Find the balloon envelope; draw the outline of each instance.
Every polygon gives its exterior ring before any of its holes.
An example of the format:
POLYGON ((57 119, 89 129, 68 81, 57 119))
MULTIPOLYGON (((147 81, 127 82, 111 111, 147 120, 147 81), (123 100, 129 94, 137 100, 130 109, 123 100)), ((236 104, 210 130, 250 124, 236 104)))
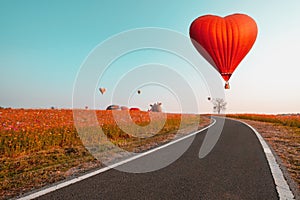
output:
POLYGON ((258 31, 256 23, 252 18, 244 14, 235 14, 224 17, 209 15, 201 16, 193 21, 190 27, 190 36, 194 45, 200 54, 219 72, 225 81, 229 80, 232 74, 244 57, 245 57, 252 47, 256 39, 258 31))
POLYGON ((111 105, 107 107, 106 110, 120 110, 120 106, 118 105, 111 105))
POLYGON ((129 108, 125 106, 121 106, 121 110, 129 110, 129 108))
POLYGON ((132 111, 140 111, 140 109, 135 107, 133 107, 128 110, 132 111))
POLYGON ((105 88, 99 88, 99 92, 100 90, 101 94, 103 94, 107 91, 106 90, 105 88))

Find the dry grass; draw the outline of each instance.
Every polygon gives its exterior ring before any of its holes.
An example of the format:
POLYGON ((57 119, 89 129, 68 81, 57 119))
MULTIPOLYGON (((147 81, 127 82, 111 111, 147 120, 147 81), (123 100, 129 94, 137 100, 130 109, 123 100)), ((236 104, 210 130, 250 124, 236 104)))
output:
POLYGON ((300 115, 274 115, 256 114, 235 114, 231 115, 227 115, 228 117, 232 117, 240 119, 246 119, 264 122, 267 122, 279 124, 284 125, 282 126, 295 127, 300 128, 300 115))
POLYGON ((298 188, 300 189, 300 126, 299 128, 300 120, 300 116, 288 116, 266 115, 254 115, 246 114, 244 115, 240 114, 238 115, 229 115, 226 117, 232 117, 236 118, 241 119, 252 126, 260 133, 281 159, 284 165, 287 169, 293 180, 298 184, 298 188))
MULTIPOLYGON (((96 160, 86 149, 82 143, 82 139, 85 140, 84 136, 79 137, 78 133, 74 125, 73 114, 72 110, 47 110, 19 109, 0 109, 0 199, 6 199, 28 191, 34 188, 39 188, 48 184, 59 181, 71 176, 96 167, 101 167, 102 163, 96 160)), ((118 118, 123 119, 125 126, 131 118, 134 124, 126 127, 126 132, 120 129, 115 122, 112 111, 96 111, 97 121, 101 125, 104 132, 111 142, 126 150, 133 152, 140 152, 149 149, 173 139, 180 127, 182 135, 192 131, 191 126, 196 124, 198 128, 202 127, 210 123, 210 119, 194 115, 167 114, 159 113, 154 113, 151 120, 148 112, 131 111, 128 119, 127 111, 119 111, 115 113, 118 118), (160 130, 156 130, 158 126, 162 126, 160 130), (144 138, 140 138, 141 134, 144 138)), ((97 137, 93 132, 93 127, 86 127, 91 129, 87 137, 93 142, 96 141, 97 137)), ((90 119, 86 118, 81 122, 84 124, 90 119)), ((104 152, 105 151, 105 144, 101 144, 104 152)), ((84 110, 80 110, 77 112, 91 112, 84 110)))

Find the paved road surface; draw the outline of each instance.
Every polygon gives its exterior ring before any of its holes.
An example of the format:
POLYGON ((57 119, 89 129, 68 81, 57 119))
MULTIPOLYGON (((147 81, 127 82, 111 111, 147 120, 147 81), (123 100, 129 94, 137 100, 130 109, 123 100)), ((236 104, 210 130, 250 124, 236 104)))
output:
MULTIPOLYGON (((177 160, 169 166, 157 171, 145 173, 137 174, 121 172, 114 169, 105 172, 38 198, 39 200, 60 199, 80 200, 89 199, 176 199, 238 199, 252 199, 267 200, 278 199, 278 197, 273 179, 264 153, 258 140, 250 128, 239 122, 226 119, 222 134, 217 144, 210 154, 203 159, 199 159, 198 154, 206 132, 203 132, 197 135, 189 149, 177 160)), ((166 156, 186 141, 182 141, 141 158, 130 163, 127 165, 134 165, 140 162, 147 163, 151 163, 151 159, 161 155, 166 156)), ((216 123, 221 123, 218 119, 216 123)))

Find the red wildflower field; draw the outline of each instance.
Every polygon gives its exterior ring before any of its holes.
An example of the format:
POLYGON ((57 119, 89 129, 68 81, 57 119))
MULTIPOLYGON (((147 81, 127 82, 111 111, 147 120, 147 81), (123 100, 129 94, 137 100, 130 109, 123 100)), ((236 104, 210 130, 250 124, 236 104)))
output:
POLYGON ((242 119, 246 119, 258 121, 274 123, 280 124, 284 126, 295 127, 296 127, 300 128, 300 115, 274 115, 256 114, 234 114, 230 115, 229 113, 228 117, 232 117, 242 119))
MULTIPOLYGON (((74 124, 73 111, 64 109, 0 109, 0 197, 3 199, 18 195, 34 188, 38 188, 50 183, 64 179, 72 174, 77 173, 96 167, 100 167, 103 165, 93 157, 84 147, 74 124)), ((211 123, 209 119, 198 115, 189 115, 158 113, 151 113, 151 120, 148 112, 138 111, 130 111, 129 118, 127 114, 128 111, 96 111, 97 120, 105 135, 109 138, 111 142, 126 150, 136 152, 140 152, 171 140, 175 137, 179 127, 185 134, 192 131, 189 127, 196 124, 199 128, 211 123), (114 118, 115 117, 122 119, 125 125, 131 118, 134 123, 130 126, 126 126, 126 132, 119 128, 114 118), (157 130, 158 125, 162 128, 157 130), (146 131, 146 135, 142 135, 146 131)), ((92 110, 78 110, 75 112, 83 112, 94 113, 92 110)), ((90 119, 83 119, 85 124, 90 119)), ((91 133, 88 138, 92 138, 93 134, 91 133)), ((80 121, 76 123, 80 125, 80 121)))

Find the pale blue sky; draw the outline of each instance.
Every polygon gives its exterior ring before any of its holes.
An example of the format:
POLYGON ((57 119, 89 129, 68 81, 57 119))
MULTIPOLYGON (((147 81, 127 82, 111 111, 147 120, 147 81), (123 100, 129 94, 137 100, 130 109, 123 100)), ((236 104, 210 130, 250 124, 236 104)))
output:
MULTIPOLYGON (((73 87, 74 82, 81 65, 90 52, 100 43, 114 35, 130 29, 148 27, 158 27, 172 29, 188 36, 189 25, 196 17, 206 14, 213 14, 223 16, 234 13, 246 13, 255 19, 258 25, 259 33, 256 43, 251 51, 236 70, 230 81, 231 89, 225 92, 228 107, 227 112, 252 112, 267 113, 300 112, 300 69, 298 55, 300 51, 300 2, 296 0, 283 1, 275 0, 258 1, 244 0, 228 0, 224 1, 214 0, 186 0, 145 1, 131 0, 88 1, 32 0, 0 0, 0 105, 5 107, 46 108, 53 106, 61 108, 71 108, 73 87)), ((130 99, 139 106, 148 104, 145 100, 130 99)), ((104 108, 108 102, 98 95, 97 100, 104 104, 99 108, 104 108)), ((207 109, 202 111, 210 111, 210 105, 206 103, 207 109)), ((168 101, 167 97, 162 98, 164 102, 168 101)), ((126 62, 130 62, 129 57, 126 62)))

